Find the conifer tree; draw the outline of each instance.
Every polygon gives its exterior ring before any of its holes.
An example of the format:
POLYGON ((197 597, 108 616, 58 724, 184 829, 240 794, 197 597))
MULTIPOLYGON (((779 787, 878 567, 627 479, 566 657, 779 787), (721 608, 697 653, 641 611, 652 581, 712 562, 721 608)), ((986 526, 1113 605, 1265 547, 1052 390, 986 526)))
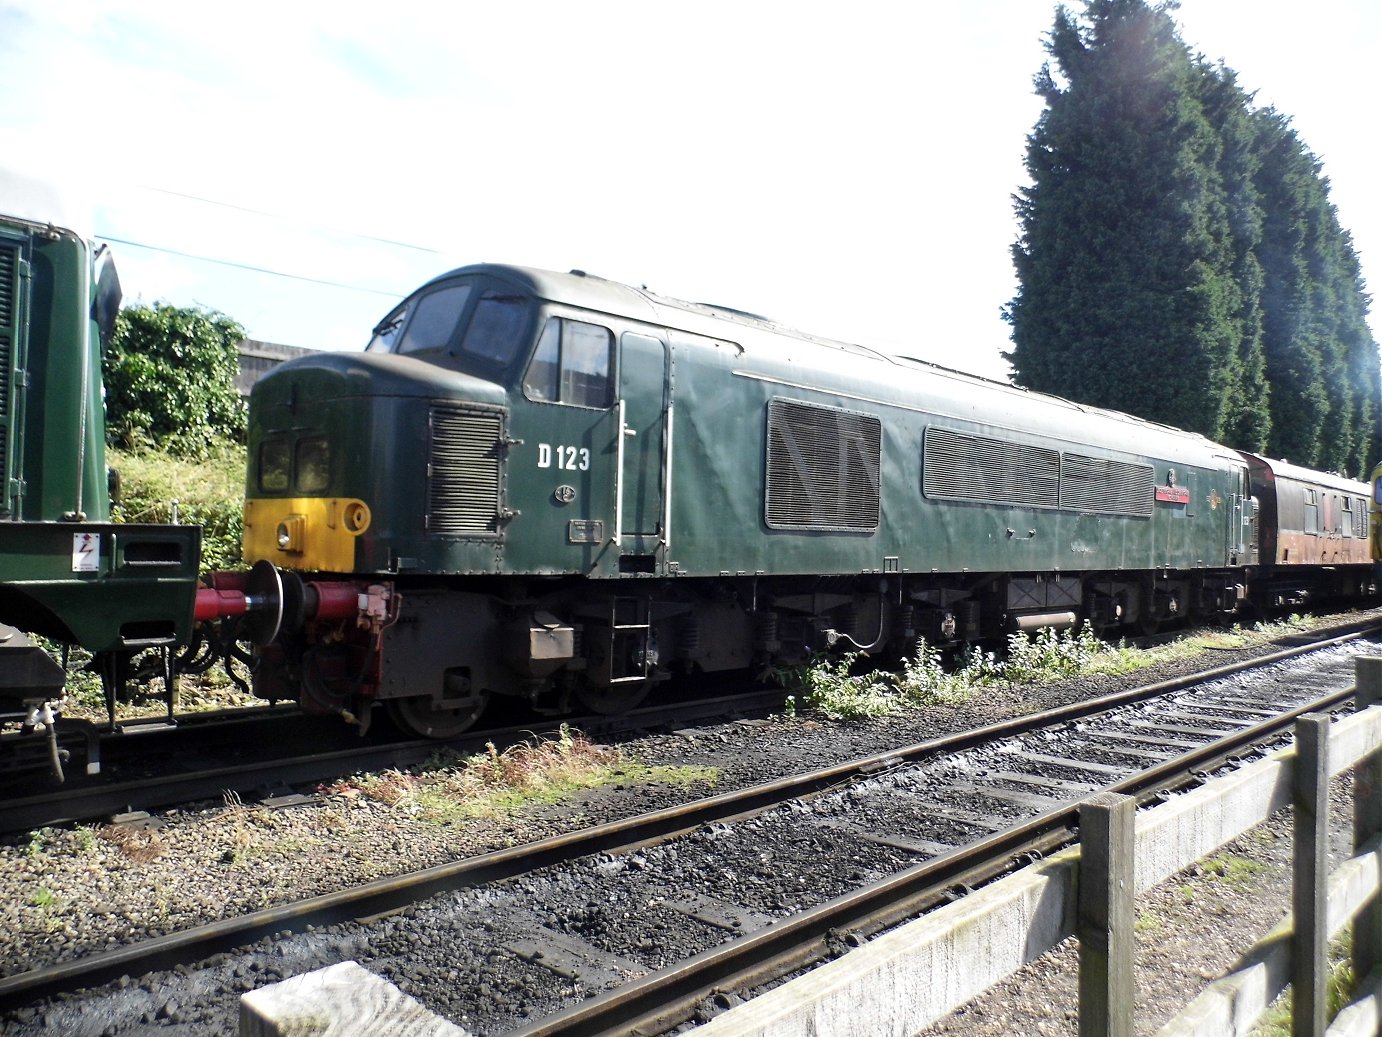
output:
POLYGON ((1319 163, 1276 111, 1255 109, 1231 70, 1190 55, 1171 18, 1175 0, 1088 0, 1080 17, 1059 8, 1036 88, 1047 104, 1027 143, 1030 184, 1015 198, 1021 233, 1013 251, 1020 289, 1004 313, 1012 326, 1013 348, 1007 355, 1021 384, 1205 433, 1226 444, 1360 477, 1375 460, 1382 405, 1377 345, 1366 324, 1368 300, 1351 240, 1338 222, 1319 163))
POLYGON ((1020 383, 1220 437, 1230 422, 1228 399, 1239 378, 1234 318, 1241 306, 1231 267, 1232 242, 1223 188, 1218 175, 1222 147, 1196 96, 1198 74, 1164 5, 1151 8, 1141 0, 1090 0, 1084 29, 1064 8, 1058 12, 1048 49, 1058 71, 1045 67, 1036 82, 1048 105, 1029 141, 1028 166, 1033 182, 1017 199, 1023 236, 1013 251, 1022 287, 1007 311, 1015 346, 1008 355, 1020 383))

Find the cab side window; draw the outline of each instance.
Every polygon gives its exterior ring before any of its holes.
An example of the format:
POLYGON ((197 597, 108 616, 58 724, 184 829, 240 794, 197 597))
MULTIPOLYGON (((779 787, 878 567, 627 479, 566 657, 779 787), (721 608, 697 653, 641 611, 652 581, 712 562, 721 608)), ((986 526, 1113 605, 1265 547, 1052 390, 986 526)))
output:
POLYGON ((524 378, 524 392, 531 399, 592 408, 605 408, 611 404, 613 396, 612 370, 613 336, 608 328, 566 318, 552 317, 547 321, 524 378))

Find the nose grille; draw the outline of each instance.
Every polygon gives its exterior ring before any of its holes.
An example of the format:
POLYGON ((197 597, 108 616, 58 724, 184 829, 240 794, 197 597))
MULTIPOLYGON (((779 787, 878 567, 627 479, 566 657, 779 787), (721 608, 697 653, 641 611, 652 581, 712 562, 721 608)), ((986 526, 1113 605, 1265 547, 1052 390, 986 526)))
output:
POLYGON ((430 411, 427 530, 432 533, 472 535, 497 533, 500 508, 503 415, 497 412, 435 406, 430 411))

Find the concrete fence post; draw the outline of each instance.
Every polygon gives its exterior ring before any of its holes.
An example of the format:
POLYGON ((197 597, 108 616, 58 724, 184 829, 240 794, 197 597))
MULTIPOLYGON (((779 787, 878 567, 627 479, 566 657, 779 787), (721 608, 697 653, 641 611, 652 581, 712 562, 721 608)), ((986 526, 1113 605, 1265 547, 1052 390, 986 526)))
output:
MULTIPOLYGON (((1354 767, 1354 848, 1358 851, 1370 840, 1382 832, 1382 752, 1374 750, 1354 767)), ((1354 918, 1352 958, 1354 974, 1360 980, 1373 972, 1382 962, 1382 904, 1374 895, 1354 918)), ((1355 662, 1356 682, 1355 711, 1360 712, 1382 701, 1382 657, 1360 657, 1355 662)))
POLYGON ((1078 872, 1076 933, 1079 943, 1079 1037, 1133 1037, 1134 871, 1134 837, 1135 803, 1131 797, 1101 793, 1080 804, 1079 817, 1081 852, 1078 872))
POLYGON ((1293 797, 1293 907, 1294 931, 1292 947, 1293 1037, 1324 1037, 1327 1025, 1328 917, 1329 762, 1328 757, 1330 718, 1327 714, 1313 714, 1297 720, 1295 731, 1297 757, 1293 797))

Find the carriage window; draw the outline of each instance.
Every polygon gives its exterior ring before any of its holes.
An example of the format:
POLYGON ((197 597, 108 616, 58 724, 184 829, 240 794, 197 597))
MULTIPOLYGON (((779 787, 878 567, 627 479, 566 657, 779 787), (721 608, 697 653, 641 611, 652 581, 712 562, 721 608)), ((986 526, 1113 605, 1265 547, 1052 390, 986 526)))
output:
POLYGON ((295 490, 300 493, 320 493, 326 490, 329 484, 329 449, 326 437, 312 437, 299 440, 296 447, 295 468, 295 490))
POLYGON ((517 352, 526 323, 525 296, 488 290, 481 297, 469 322, 462 345, 463 352, 506 365, 517 352))
POLYGON ((1353 502, 1351 498, 1345 496, 1338 499, 1340 503, 1340 513, 1337 530, 1342 536, 1349 537, 1354 536, 1355 521, 1352 514, 1353 502))
POLYGON ((282 439, 274 439, 261 442, 259 453, 259 468, 258 477, 259 489, 264 492, 283 492, 288 490, 290 482, 290 453, 287 441, 282 439))
POLYGON ((453 284, 436 290, 416 300, 411 318, 407 322, 403 335, 396 348, 397 353, 410 353, 443 348, 450 343, 471 290, 470 284, 453 284))
POLYGON ((1320 533, 1319 518, 1319 509, 1317 501, 1317 492, 1313 489, 1304 489, 1303 494, 1303 505, 1304 511, 1302 528, 1304 533, 1316 534, 1320 533))
POLYGON ((529 398, 586 407, 601 408, 609 406, 612 399, 611 363, 613 346, 613 334, 606 328, 574 320, 552 317, 547 322, 524 378, 524 389, 529 398))

